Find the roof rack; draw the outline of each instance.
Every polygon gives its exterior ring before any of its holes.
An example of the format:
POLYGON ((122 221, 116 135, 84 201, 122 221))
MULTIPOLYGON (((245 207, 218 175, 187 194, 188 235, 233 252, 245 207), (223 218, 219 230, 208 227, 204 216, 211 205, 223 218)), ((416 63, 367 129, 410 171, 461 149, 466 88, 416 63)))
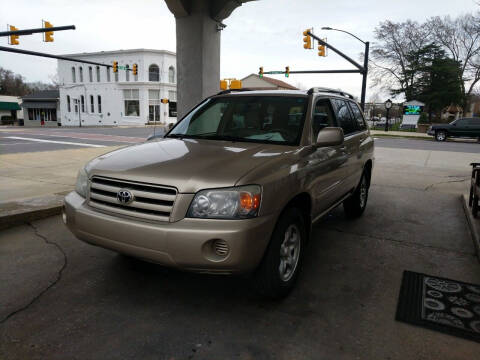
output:
POLYGON ((240 91, 238 92, 245 91, 253 91, 256 89, 246 88, 243 88, 239 89, 231 89, 223 90, 217 93, 216 95, 229 94, 227 93, 235 92, 240 91))
POLYGON ((338 94, 343 96, 348 97, 351 99, 354 99, 353 95, 343 91, 334 89, 333 88, 319 87, 313 87, 309 89, 307 93, 310 95, 310 94, 320 92, 324 92, 338 94))

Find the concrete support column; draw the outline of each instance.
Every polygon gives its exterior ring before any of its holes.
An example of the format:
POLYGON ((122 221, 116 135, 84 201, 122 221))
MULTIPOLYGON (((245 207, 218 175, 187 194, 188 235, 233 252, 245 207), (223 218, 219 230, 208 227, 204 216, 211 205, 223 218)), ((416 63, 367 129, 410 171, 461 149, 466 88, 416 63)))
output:
POLYGON ((228 17, 235 8, 250 0, 165 0, 166 4, 175 17, 176 21, 176 48, 177 70, 177 119, 179 119, 203 99, 214 94, 219 91, 220 69, 220 57, 221 21, 228 17))
POLYGON ((217 22, 210 17, 209 13, 208 0, 197 0, 192 2, 191 12, 189 16, 176 18, 176 24, 177 42, 176 46, 177 60, 177 93, 178 119, 184 116, 189 110, 203 99, 219 91, 220 69, 220 32, 216 28, 217 22))

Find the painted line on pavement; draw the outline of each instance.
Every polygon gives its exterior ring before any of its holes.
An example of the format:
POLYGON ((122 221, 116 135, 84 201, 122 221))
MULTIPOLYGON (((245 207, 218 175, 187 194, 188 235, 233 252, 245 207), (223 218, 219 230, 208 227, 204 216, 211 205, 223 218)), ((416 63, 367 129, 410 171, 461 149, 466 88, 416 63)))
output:
POLYGON ((62 141, 58 141, 41 139, 31 138, 19 137, 12 136, 8 137, 4 137, 7 138, 21 140, 31 141, 47 143, 51 143, 62 144, 79 146, 90 147, 107 147, 104 145, 91 144, 83 143, 70 142, 62 141))

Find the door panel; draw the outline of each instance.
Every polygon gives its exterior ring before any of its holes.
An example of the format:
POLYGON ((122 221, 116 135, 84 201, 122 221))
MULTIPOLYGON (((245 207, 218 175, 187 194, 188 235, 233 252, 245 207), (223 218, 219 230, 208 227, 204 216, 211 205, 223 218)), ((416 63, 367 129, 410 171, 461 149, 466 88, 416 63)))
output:
POLYGON ((332 104, 328 98, 315 99, 315 104, 312 111, 311 128, 312 136, 311 140, 312 144, 312 151, 306 158, 309 169, 309 180, 311 187, 311 192, 314 199, 314 205, 312 211, 314 217, 330 207, 339 198, 343 195, 343 174, 344 170, 343 166, 347 159, 344 146, 318 147, 315 145, 318 134, 325 127, 338 127, 332 104))

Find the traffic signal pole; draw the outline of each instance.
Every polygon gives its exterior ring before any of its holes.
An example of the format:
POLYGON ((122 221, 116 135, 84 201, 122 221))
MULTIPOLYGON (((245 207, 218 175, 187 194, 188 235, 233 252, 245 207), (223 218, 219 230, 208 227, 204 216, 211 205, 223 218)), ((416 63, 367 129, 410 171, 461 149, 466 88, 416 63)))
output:
POLYGON ((111 69, 112 65, 95 62, 84 60, 77 59, 61 56, 44 53, 36 52, 28 50, 19 49, 1 46, 0 47, 0 51, 3 51, 28 55, 43 57, 69 61, 76 62, 91 64, 101 66, 105 66, 111 69))
POLYGON ((364 71, 364 67, 359 64, 348 56, 342 52, 326 42, 315 35, 308 31, 307 34, 317 40, 319 44, 326 46, 333 51, 351 63, 356 67, 362 72, 364 71))
POLYGON ((43 28, 25 29, 21 30, 9 31, 0 32, 0 37, 15 35, 30 35, 34 33, 39 33, 52 32, 66 30, 75 30, 75 26, 73 25, 69 25, 67 26, 63 26, 53 27, 43 28))

